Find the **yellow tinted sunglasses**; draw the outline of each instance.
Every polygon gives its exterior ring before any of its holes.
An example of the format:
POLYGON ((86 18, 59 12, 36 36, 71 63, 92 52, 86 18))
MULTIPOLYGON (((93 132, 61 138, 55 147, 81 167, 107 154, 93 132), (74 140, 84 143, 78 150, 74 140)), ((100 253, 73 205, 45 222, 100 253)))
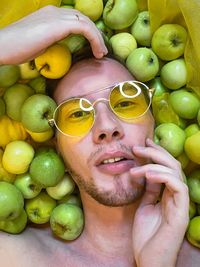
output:
POLYGON ((127 122, 131 123, 133 120, 142 116, 146 113, 151 105, 153 93, 154 89, 150 89, 148 86, 141 82, 137 81, 125 81, 116 84, 79 97, 70 98, 59 104, 54 112, 53 119, 49 120, 50 125, 55 125, 58 130, 65 135, 69 136, 80 137, 85 135, 89 132, 93 125, 95 121, 95 111, 94 107, 97 103, 101 101, 108 102, 111 110, 117 117, 127 122), (110 90, 108 99, 104 98, 99 98, 92 103, 86 97, 94 93, 105 91, 106 90, 110 90))

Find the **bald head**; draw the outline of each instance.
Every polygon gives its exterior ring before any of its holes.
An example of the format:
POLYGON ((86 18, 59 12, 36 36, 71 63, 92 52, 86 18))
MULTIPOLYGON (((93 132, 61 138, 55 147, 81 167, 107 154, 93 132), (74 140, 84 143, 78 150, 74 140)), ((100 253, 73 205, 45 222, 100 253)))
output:
POLYGON ((117 61, 113 59, 108 58, 104 58, 99 60, 94 58, 89 59, 85 59, 73 65, 70 70, 67 74, 59 83, 55 91, 54 96, 55 99, 58 104, 63 101, 67 98, 76 96, 77 95, 83 95, 91 92, 111 85, 123 81, 127 80, 131 80, 134 78, 127 69, 121 64, 117 61))

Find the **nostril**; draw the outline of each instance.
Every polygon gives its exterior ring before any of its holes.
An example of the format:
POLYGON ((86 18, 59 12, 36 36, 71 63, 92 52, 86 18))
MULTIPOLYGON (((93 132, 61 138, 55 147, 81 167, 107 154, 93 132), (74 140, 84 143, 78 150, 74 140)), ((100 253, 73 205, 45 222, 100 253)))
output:
POLYGON ((106 136, 106 134, 102 133, 101 135, 100 133, 99 139, 103 140, 106 136))
POLYGON ((114 131, 116 132, 113 132, 112 136, 113 134, 113 137, 115 137, 119 136, 119 132, 118 131, 114 131))

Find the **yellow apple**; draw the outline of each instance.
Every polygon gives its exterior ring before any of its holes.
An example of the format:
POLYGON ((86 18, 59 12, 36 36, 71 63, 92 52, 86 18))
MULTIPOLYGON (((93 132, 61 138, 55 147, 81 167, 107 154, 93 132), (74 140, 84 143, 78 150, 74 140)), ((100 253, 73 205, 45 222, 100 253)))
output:
POLYGON ((59 44, 55 44, 51 46, 46 50, 46 51, 37 57, 35 59, 35 64, 37 69, 40 73, 42 75, 47 78, 52 79, 58 79, 64 76, 69 70, 71 66, 71 54, 68 48, 63 46, 59 44))
POLYGON ((89 17, 92 21, 94 21, 98 20, 101 16, 103 12, 103 1, 101 0, 76 0, 75 5, 75 9, 79 10, 81 12, 85 15, 89 17))
POLYGON ((61 4, 61 0, 37 0, 35 1, 39 1, 39 8, 49 5, 51 5, 58 6, 58 8, 61 4))
POLYGON ((0 149, 0 181, 4 181, 6 182, 13 183, 15 181, 16 175, 14 174, 12 174, 8 172, 3 168, 2 161, 3 153, 4 153, 2 149, 0 149))
POLYGON ((36 68, 35 63, 34 65, 34 61, 30 61, 28 62, 24 62, 26 63, 19 64, 20 74, 20 78, 24 80, 34 79, 35 78, 40 76, 40 74, 36 68))
POLYGON ((186 154, 190 160, 198 164, 200 164, 200 152, 199 154, 200 148, 200 131, 199 131, 194 134, 188 137, 188 139, 187 137, 184 145, 184 149, 186 154))
POLYGON ((40 143, 45 142, 49 140, 53 137, 54 133, 53 129, 51 128, 46 131, 38 133, 37 132, 33 132, 27 129, 26 130, 34 141, 40 143))
POLYGON ((26 142, 25 141, 17 140, 18 141, 13 141, 8 144, 5 149, 3 154, 2 161, 3 166, 5 170, 13 174, 19 174, 27 172, 27 171, 32 160, 34 156, 34 150, 32 146, 26 142))

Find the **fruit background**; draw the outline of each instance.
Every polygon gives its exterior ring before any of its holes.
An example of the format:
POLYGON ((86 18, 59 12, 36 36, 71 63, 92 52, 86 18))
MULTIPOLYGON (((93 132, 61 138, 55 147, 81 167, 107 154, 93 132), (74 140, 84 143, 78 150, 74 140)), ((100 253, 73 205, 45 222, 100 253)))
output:
MULTIPOLYGON (((200 78, 198 71, 200 64, 198 29, 200 4, 194 1, 164 0, 120 0, 116 1, 90 0, 3 0, 0 4, 0 28, 5 26, 42 7, 49 4, 64 8, 73 8, 79 10, 91 19, 103 34, 105 41, 117 59, 124 63, 137 80, 144 82, 150 87, 155 89, 152 104, 152 110, 156 123, 154 141, 166 149, 181 163, 189 189, 190 199, 190 220, 187 231, 186 236, 192 245, 199 247, 200 223, 200 78)), ((64 162, 55 149, 54 131, 49 124, 48 120, 52 118, 56 105, 51 96, 52 85, 69 71, 75 57, 80 56, 88 45, 88 41, 83 36, 72 34, 48 48, 44 53, 33 60, 19 65, 0 65, 0 229, 8 233, 19 234, 30 224, 44 225, 48 223, 54 234, 66 240, 73 240, 80 234, 84 226, 84 216, 78 189, 69 174, 65 169, 64 162)))

